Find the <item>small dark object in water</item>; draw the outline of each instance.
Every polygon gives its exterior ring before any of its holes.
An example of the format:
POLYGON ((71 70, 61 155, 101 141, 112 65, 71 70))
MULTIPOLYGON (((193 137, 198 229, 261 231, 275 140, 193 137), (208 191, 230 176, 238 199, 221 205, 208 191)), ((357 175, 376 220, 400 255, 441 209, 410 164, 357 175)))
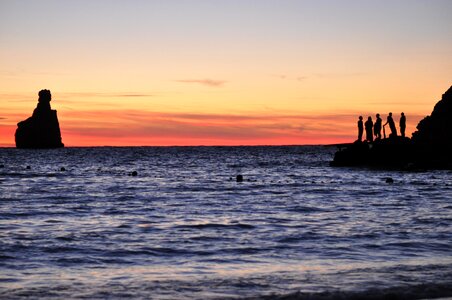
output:
POLYGON ((5 166, 2 164, 0 164, 0 168, 4 168, 5 166))
POLYGON ((243 175, 237 175, 236 178, 236 182, 243 182, 243 175))
POLYGON ((392 178, 388 177, 389 178, 386 178, 385 182, 390 184, 394 183, 394 180, 392 178))
POLYGON ((129 175, 133 176, 137 176, 138 175, 137 171, 134 171, 129 175))
POLYGON ((67 170, 63 167, 61 167, 60 171, 64 172, 65 171, 67 170))
POLYGON ((31 169, 31 166, 26 166, 26 169, 29 170, 31 169))

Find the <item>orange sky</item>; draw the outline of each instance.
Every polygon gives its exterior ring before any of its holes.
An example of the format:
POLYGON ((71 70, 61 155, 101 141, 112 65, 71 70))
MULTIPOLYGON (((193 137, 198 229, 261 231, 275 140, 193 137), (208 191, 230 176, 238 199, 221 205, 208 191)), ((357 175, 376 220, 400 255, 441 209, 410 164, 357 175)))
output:
POLYGON ((356 138, 357 115, 374 116, 378 112, 385 118, 389 110, 394 113, 396 121, 403 110, 407 116, 407 133, 412 134, 419 119, 431 112, 435 104, 452 83, 452 22, 449 17, 452 10, 451 1, 382 1, 378 3, 366 1, 322 1, 318 3, 303 1, 222 1, 214 5, 205 1, 164 2, 160 1, 61 1, 43 0, 38 3, 7 0, 0 3, 0 146, 14 146, 14 132, 18 122, 30 116, 36 106, 38 90, 46 88, 52 91, 52 108, 58 111, 63 140, 66 146, 143 145, 252 145, 317 144, 351 142, 356 138))

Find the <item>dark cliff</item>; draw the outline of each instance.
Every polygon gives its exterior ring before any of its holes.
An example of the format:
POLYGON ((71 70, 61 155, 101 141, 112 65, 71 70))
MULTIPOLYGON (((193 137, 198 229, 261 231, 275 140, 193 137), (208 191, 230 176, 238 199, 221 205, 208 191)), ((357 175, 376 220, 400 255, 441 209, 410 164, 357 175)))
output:
POLYGON ((428 116, 421 120, 417 126, 417 131, 413 133, 412 141, 416 151, 417 161, 423 164, 435 166, 435 168, 445 168, 452 169, 452 85, 442 96, 442 98, 435 106, 430 116, 428 116))
POLYGON ((31 117, 18 123, 18 127, 15 134, 16 148, 60 148, 65 146, 62 142, 60 129, 56 110, 52 110, 50 104, 51 98, 51 94, 49 90, 41 90, 39 93, 38 103, 31 117))

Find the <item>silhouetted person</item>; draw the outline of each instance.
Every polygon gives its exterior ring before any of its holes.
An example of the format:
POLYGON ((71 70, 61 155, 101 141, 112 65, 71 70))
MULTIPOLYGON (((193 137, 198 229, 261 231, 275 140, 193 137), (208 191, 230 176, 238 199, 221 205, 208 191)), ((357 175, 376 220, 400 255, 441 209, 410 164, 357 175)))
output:
POLYGON ((365 123, 366 136, 366 140, 369 142, 373 142, 373 122, 371 117, 369 116, 367 121, 365 123))
POLYGON ((364 129, 363 122, 363 117, 361 116, 359 116, 359 119, 357 123, 358 129, 358 141, 360 141, 361 143, 363 134, 364 129))
POLYGON ((402 138, 403 137, 405 137, 406 122, 406 118, 403 112, 401 113, 401 117, 399 123, 399 125, 402 138))
POLYGON ((394 121, 392 117, 392 112, 390 112, 387 118, 387 121, 383 126, 389 125, 391 132, 390 137, 395 137, 397 136, 397 132, 394 121))
POLYGON ((381 138, 382 120, 380 117, 380 114, 377 113, 376 116, 376 120, 374 126, 374 132, 376 139, 376 140, 380 140, 381 138))

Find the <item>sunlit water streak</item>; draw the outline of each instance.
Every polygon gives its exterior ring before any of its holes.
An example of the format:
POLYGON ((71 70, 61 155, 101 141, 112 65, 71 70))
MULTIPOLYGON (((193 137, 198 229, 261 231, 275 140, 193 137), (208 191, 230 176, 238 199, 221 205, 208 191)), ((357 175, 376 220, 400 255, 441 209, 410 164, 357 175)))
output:
POLYGON ((190 299, 263 297, 290 294, 297 299, 320 299, 357 296, 394 294, 404 298, 452 296, 452 230, 452 173, 448 171, 410 172, 329 167, 335 148, 304 147, 160 147, 128 148, 70 148, 54 150, 34 150, 0 149, 0 298, 121 298, 190 299), (245 179, 241 184, 235 181, 236 174, 243 174, 245 179), (387 176, 395 179, 393 184, 385 183, 387 176), (139 176, 129 176, 135 170, 139 176))

